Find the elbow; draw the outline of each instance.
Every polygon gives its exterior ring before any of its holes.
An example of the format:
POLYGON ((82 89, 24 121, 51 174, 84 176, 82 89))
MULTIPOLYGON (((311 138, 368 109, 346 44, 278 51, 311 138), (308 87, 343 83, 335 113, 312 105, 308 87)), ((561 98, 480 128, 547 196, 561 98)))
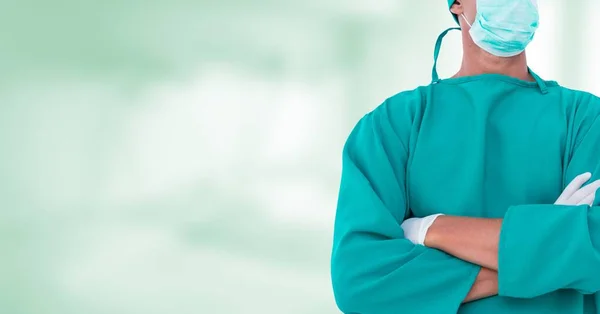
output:
POLYGON ((357 313, 356 310, 356 306, 357 305, 353 304, 352 298, 349 295, 345 294, 338 289, 334 289, 334 292, 335 302, 339 310, 343 313, 357 313))
POLYGON ((331 280, 335 301, 337 306, 342 313, 396 313, 399 309, 399 305, 404 303, 406 295, 404 295, 402 289, 393 289, 397 285, 391 284, 390 280, 402 277, 400 273, 394 271, 398 269, 390 270, 396 275, 392 277, 378 265, 374 265, 370 263, 362 261, 357 261, 356 257, 346 254, 342 254, 338 251, 333 254, 331 265, 331 280))
POLYGON ((357 289, 351 286, 346 278, 340 278, 340 276, 333 276, 332 281, 334 296, 336 304, 339 309, 342 313, 360 313, 367 312, 364 303, 369 298, 366 296, 357 289))
POLYGON ((365 290, 361 288, 361 284, 356 279, 356 275, 351 267, 344 263, 335 262, 334 258, 331 268, 331 280, 335 301, 337 306, 342 313, 358 313, 371 312, 365 303, 369 301, 369 296, 365 294, 365 290))
POLYGON ((331 273, 332 287, 335 300, 337 306, 342 313, 373 313, 377 312, 382 313, 383 309, 377 304, 382 294, 377 292, 377 285, 370 280, 361 275, 354 267, 348 267, 348 265, 335 265, 334 263, 331 273))

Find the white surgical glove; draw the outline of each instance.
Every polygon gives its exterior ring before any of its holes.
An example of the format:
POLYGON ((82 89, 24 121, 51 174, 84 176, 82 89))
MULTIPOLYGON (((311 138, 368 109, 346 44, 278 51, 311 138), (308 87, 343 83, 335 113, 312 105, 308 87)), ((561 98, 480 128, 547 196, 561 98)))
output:
POLYGON ((565 189, 559 197, 555 203, 555 205, 587 205, 592 206, 595 200, 596 191, 600 188, 600 180, 597 180, 589 184, 582 188, 581 186, 588 181, 589 181, 592 175, 592 174, 588 172, 580 175, 574 178, 565 189))
POLYGON ((420 218, 411 218, 406 220, 401 224, 401 228, 404 230, 404 234, 405 238, 411 241, 412 243, 420 245, 424 245, 425 238, 428 230, 434 222, 436 218, 443 214, 436 214, 420 218))

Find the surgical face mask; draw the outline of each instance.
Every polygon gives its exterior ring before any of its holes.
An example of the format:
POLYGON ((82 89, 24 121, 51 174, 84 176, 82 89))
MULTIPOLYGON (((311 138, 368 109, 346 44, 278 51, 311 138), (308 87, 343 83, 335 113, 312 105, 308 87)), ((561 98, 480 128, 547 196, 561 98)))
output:
POLYGON ((535 33, 539 25, 539 14, 537 0, 477 0, 477 14, 473 23, 470 23, 463 13, 462 16, 470 27, 470 34, 475 44, 484 50, 493 55, 500 57, 511 57, 519 54, 525 50, 528 45, 533 39, 535 33))

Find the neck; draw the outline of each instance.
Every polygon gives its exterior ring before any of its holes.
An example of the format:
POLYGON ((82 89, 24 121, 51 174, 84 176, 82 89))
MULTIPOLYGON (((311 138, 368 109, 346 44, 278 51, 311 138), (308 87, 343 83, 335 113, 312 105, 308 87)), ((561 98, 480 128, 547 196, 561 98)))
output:
POLYGON ((495 56, 483 50, 473 42, 468 32, 463 31, 463 58, 460 70, 453 77, 471 76, 483 74, 500 74, 528 81, 534 81, 534 79, 528 71, 526 54, 524 52, 516 56, 504 58, 495 56))

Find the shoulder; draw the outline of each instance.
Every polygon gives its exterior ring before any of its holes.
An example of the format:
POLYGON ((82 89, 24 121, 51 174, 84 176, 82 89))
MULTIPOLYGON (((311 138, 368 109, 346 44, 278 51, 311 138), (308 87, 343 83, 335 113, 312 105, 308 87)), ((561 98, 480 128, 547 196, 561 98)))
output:
POLYGON ((411 90, 408 90, 397 93, 386 99, 378 106, 364 117, 374 120, 374 123, 383 124, 389 124, 389 126, 395 129, 403 129, 421 116, 426 102, 427 86, 422 86, 411 90))
POLYGON ((567 131, 574 140, 574 149, 579 146, 582 140, 586 138, 591 134, 595 137, 599 136, 598 132, 600 127, 600 98, 592 93, 558 86, 555 92, 559 92, 565 110, 566 120, 568 124, 567 131))
POLYGON ((385 102, 376 109, 384 110, 388 112, 393 115, 396 114, 404 114, 408 113, 413 114, 418 111, 424 106, 427 93, 430 86, 422 86, 414 89, 400 92, 386 99, 385 102))
POLYGON ((387 98, 374 109, 363 116, 358 122, 351 133, 351 138, 356 138, 366 134, 377 137, 384 142, 391 141, 399 141, 403 143, 407 141, 415 121, 420 120, 425 102, 424 98, 426 94, 426 87, 419 87, 412 90, 403 91, 387 98))
POLYGON ((571 116, 577 120, 585 119, 586 120, 600 117, 600 97, 597 96, 589 92, 558 86, 553 88, 553 92, 558 93, 564 104, 570 116, 571 116))

